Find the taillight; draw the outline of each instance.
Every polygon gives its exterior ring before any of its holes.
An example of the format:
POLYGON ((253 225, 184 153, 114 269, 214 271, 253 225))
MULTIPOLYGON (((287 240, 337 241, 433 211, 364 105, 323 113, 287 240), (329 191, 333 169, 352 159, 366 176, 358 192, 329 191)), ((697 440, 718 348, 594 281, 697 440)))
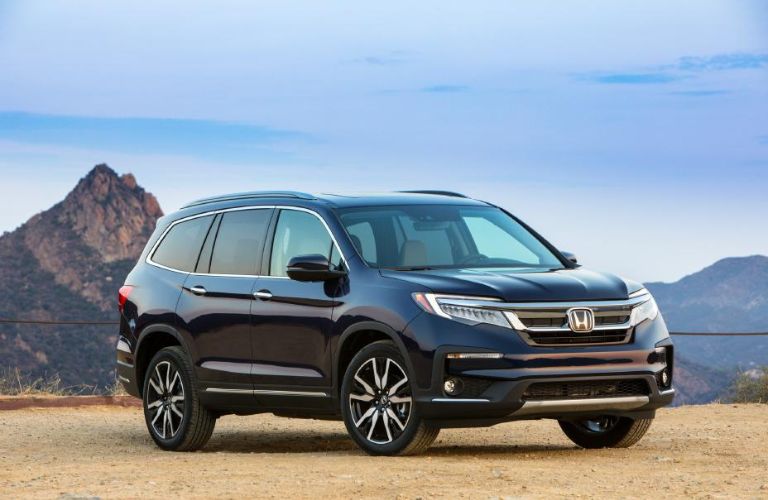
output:
POLYGON ((121 314, 124 312, 125 303, 126 303, 132 290, 134 286, 126 285, 120 288, 118 292, 118 308, 121 314))

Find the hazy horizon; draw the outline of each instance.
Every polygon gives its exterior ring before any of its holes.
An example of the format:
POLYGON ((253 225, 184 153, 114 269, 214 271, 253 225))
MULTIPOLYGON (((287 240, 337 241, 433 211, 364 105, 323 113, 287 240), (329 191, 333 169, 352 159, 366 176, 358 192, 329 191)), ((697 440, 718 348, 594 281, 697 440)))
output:
POLYGON ((87 0, 64 4, 30 0, 0 4, 0 199, 0 232, 10 230, 62 199, 96 163, 106 163, 120 173, 132 172, 168 213, 191 199, 224 192, 265 189, 335 192, 448 189, 499 204, 521 217, 559 247, 577 253, 584 265, 642 281, 673 281, 726 257, 767 253, 768 177, 768 4, 759 1, 653 2, 632 5, 603 1, 569 3, 567 7, 528 2, 346 4, 221 2, 130 5, 87 0))

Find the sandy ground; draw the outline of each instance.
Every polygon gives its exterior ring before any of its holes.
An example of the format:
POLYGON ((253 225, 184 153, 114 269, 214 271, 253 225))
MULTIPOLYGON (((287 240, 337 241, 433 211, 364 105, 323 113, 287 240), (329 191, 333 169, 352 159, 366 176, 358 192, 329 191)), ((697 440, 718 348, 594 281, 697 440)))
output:
POLYGON ((0 497, 86 498, 91 497, 311 497, 456 498, 645 497, 768 498, 768 405, 712 405, 687 407, 660 411, 652 428, 640 443, 631 449, 587 451, 575 448, 562 434, 554 421, 509 423, 486 429, 444 430, 427 455, 401 458, 369 457, 360 452, 346 436, 342 423, 277 418, 273 416, 227 417, 220 419, 213 437, 202 453, 171 453, 158 450, 147 435, 139 408, 96 406, 77 408, 36 408, 0 412, 0 497))

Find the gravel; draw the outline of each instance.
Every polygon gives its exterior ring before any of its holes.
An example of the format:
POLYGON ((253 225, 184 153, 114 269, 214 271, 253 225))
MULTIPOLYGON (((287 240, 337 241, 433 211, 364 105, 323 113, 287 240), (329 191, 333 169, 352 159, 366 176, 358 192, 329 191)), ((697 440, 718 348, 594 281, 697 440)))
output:
POLYGON ((343 423, 279 418, 269 415, 244 417, 230 416, 220 419, 211 441, 202 452, 176 453, 158 451, 148 436, 140 409, 97 405, 77 408, 35 408, 0 412, 0 497, 92 498, 145 497, 261 497, 494 498, 609 497, 638 498, 679 497, 768 498, 768 405, 707 405, 661 410, 649 432, 639 444, 629 449, 581 451, 567 440, 554 421, 511 422, 490 428, 444 430, 426 455, 400 458, 370 457, 358 450, 346 435, 343 423))

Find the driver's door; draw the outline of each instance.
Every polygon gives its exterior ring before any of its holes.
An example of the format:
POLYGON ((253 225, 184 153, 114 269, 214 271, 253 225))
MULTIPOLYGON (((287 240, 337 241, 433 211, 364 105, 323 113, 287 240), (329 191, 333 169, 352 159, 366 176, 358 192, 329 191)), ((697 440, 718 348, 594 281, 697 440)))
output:
POLYGON ((337 256, 329 231, 319 216, 313 212, 283 207, 279 212, 273 225, 265 252, 264 275, 257 282, 255 300, 252 306, 252 348, 254 362, 252 372, 257 396, 305 397, 329 397, 331 384, 331 363, 330 338, 333 327, 333 312, 337 285, 333 282, 302 282, 289 279, 286 272, 287 265, 291 258, 301 255, 317 254, 337 256))

